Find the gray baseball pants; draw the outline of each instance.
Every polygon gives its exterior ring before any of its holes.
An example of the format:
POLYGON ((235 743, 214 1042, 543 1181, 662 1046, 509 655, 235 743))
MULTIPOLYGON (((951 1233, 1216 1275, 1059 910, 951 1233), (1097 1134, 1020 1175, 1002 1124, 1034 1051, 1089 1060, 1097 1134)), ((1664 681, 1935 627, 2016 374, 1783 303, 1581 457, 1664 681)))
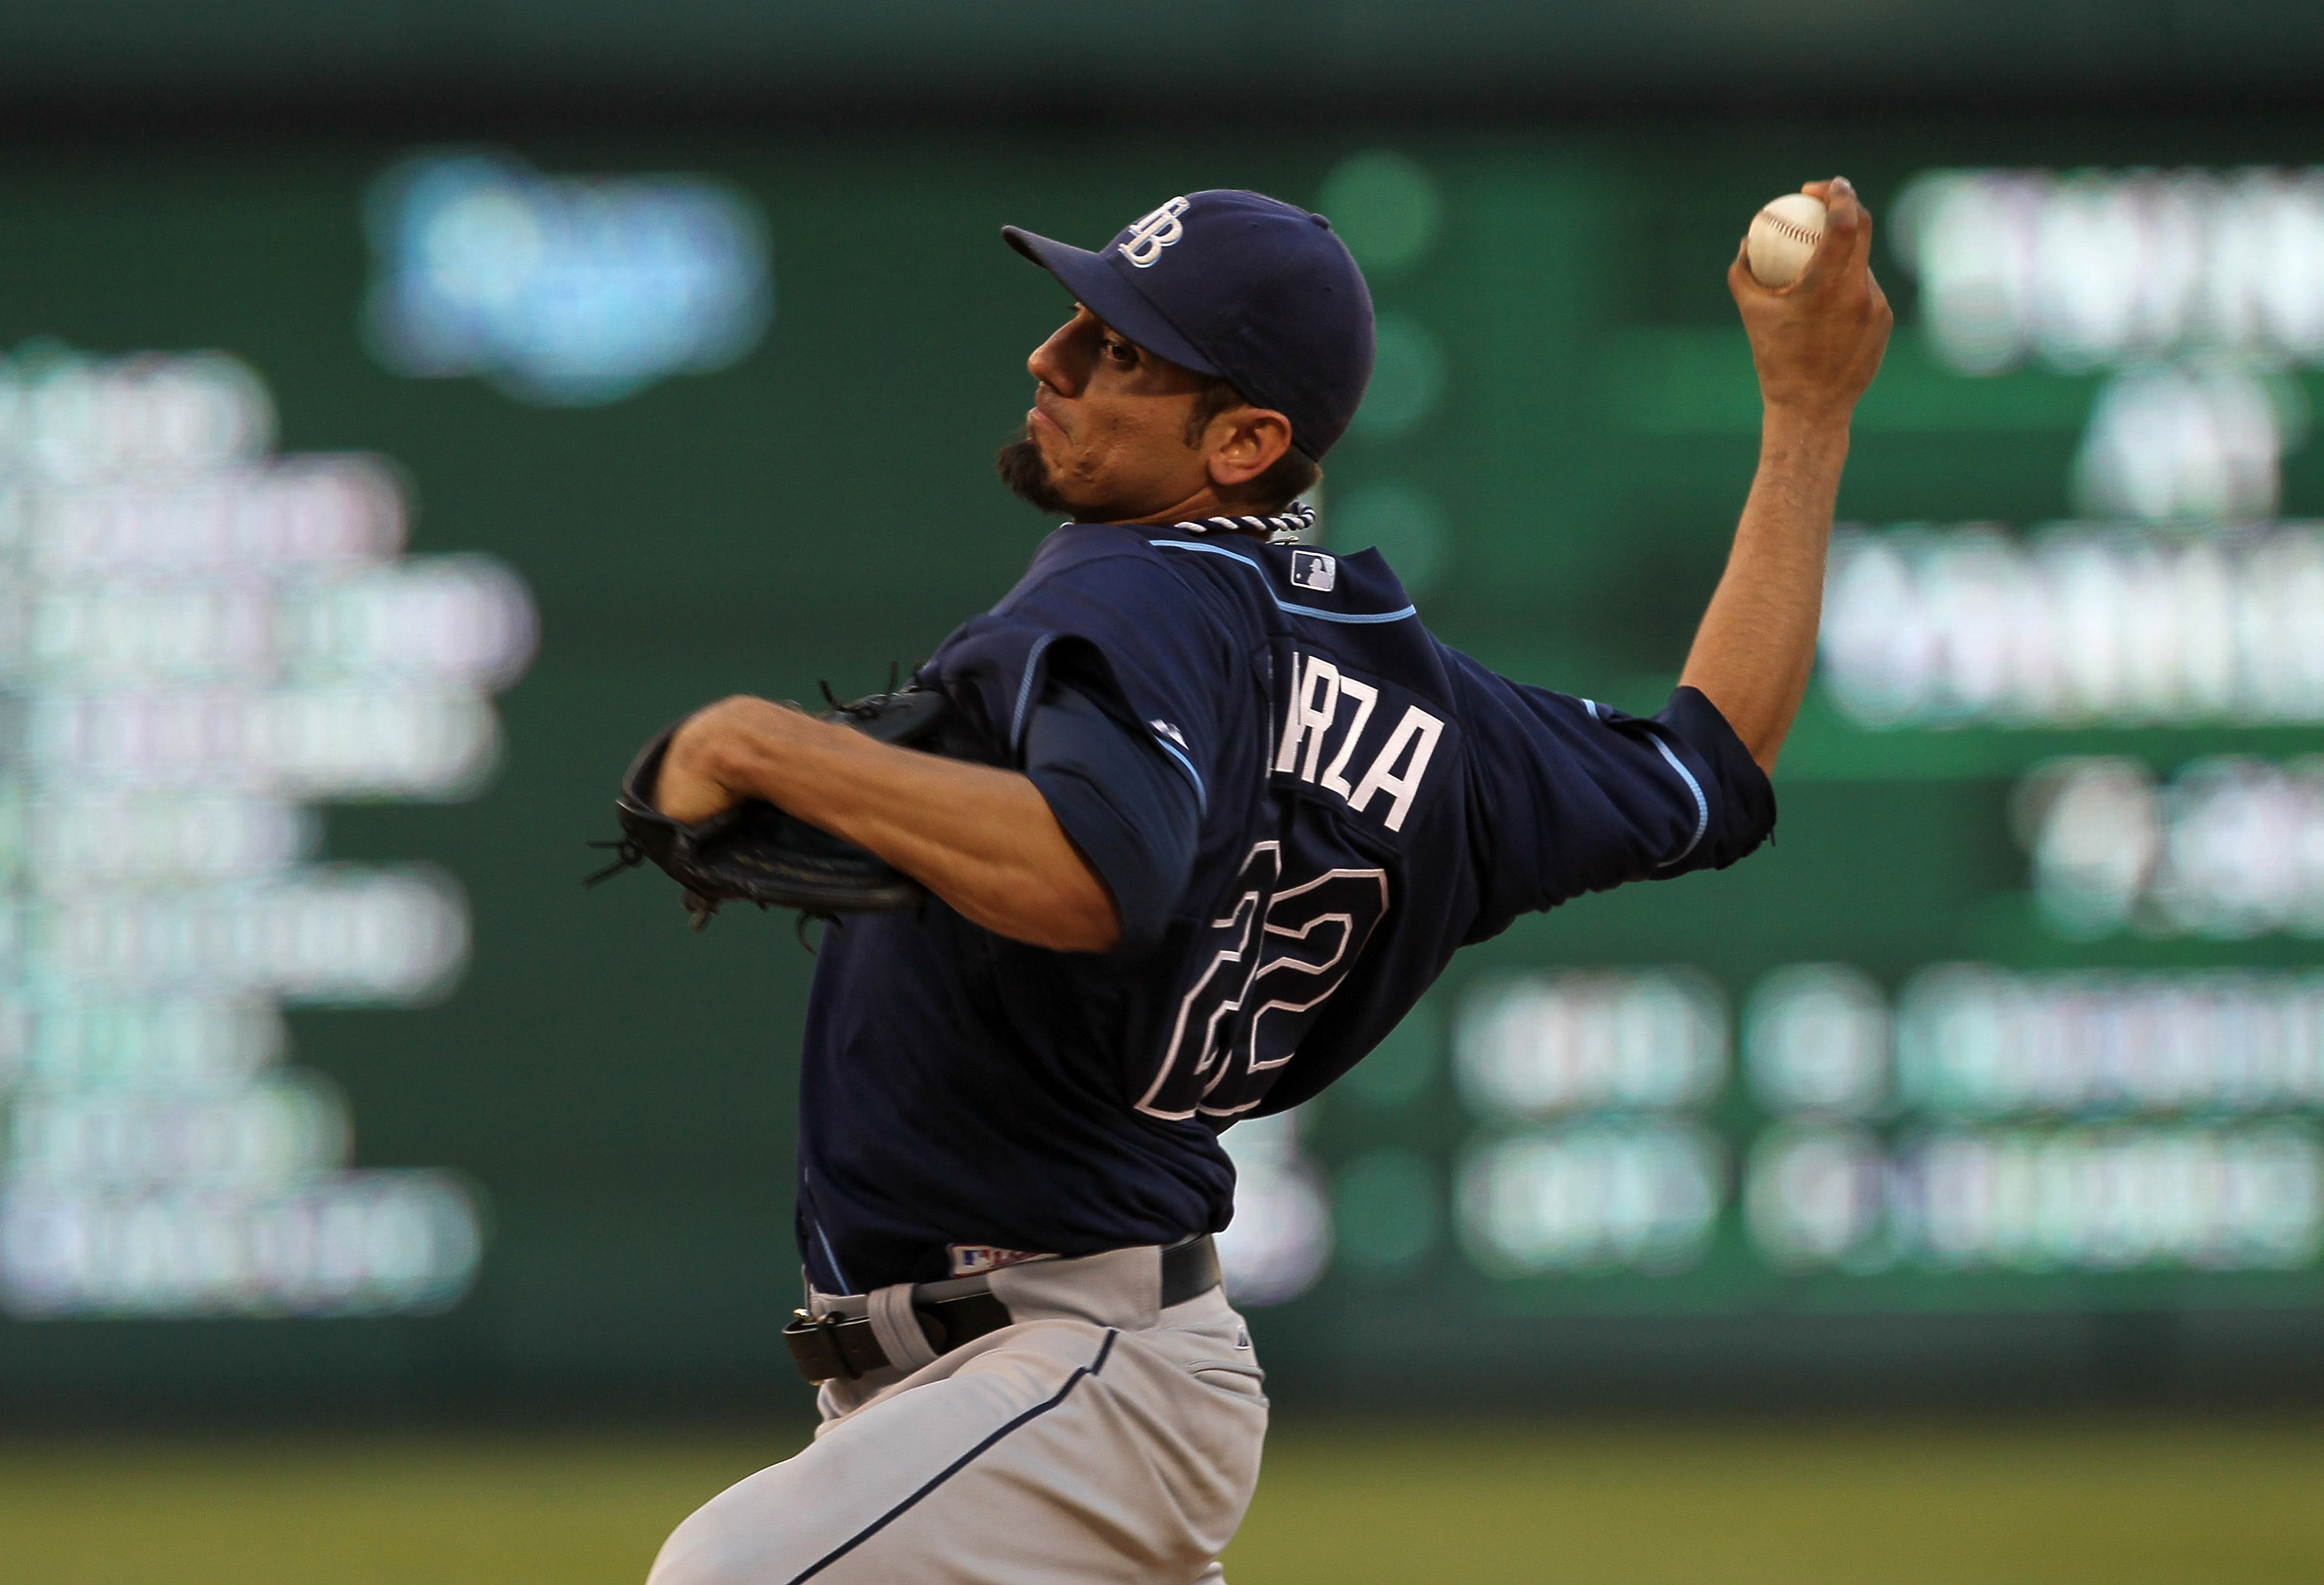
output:
POLYGON ((647 1585, 1223 1585, 1216 1559, 1240 1522, 1255 1487, 1268 1409, 1246 1328, 1220 1289, 1162 1310, 1159 1251, 1139 1249, 1004 1267, 989 1279, 1014 1322, 907 1373, 892 1368, 822 1387, 817 1438, 805 1451, 733 1485, 683 1522, 661 1548, 647 1585))

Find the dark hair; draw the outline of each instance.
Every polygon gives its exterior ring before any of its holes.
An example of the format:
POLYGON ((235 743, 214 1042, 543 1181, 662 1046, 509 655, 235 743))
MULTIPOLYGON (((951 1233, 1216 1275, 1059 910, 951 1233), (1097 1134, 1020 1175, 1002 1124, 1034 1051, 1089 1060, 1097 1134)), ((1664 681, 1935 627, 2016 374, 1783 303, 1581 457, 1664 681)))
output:
MULTIPOLYGON (((1305 492, 1313 488, 1322 475, 1321 465, 1293 447, 1263 473, 1240 488, 1226 504, 1250 508, 1262 514, 1278 511, 1305 492)), ((1196 393, 1187 419, 1185 438, 1188 447, 1199 446, 1211 421, 1221 414, 1251 403, 1227 378, 1214 377, 1196 393)))

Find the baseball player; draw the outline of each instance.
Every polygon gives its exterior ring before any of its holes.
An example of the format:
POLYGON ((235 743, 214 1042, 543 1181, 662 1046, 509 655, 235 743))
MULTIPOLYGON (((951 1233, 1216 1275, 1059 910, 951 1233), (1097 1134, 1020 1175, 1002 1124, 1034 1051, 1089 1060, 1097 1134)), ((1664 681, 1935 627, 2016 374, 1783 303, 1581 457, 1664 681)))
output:
POLYGON ((1007 227, 1006 241, 1066 287, 1073 315, 1030 355, 1034 405, 999 466, 1018 494, 1067 517, 1001 604, 956 630, 918 676, 958 714, 969 751, 925 753, 760 699, 733 697, 700 711, 669 741, 651 797, 664 816, 695 823, 755 798, 883 859, 928 894, 918 909, 849 917, 822 945, 804 1037, 797 1223, 807 1300, 786 1334, 824 1415, 811 1447, 717 1495, 669 1536, 650 1585, 1210 1580, 1254 1490, 1268 1408, 1248 1332, 1222 1290, 1211 1238, 1234 1212, 1225 1129, 1317 1095, 1397 1025, 1462 945, 1585 892, 1733 863, 1760 843, 1775 819, 1767 775, 1811 675, 1830 522, 1854 405, 1881 360, 1890 314, 1868 265, 1871 223, 1844 180, 1810 185, 1830 224, 1805 276, 1778 292, 1730 268, 1766 404, 1760 461, 1728 564, 1669 704, 1651 719, 1504 678, 1433 637, 1382 558, 1278 542, 1313 521, 1296 500, 1359 406, 1373 356, 1372 309, 1361 274, 1323 217, 1246 191, 1176 196, 1093 253, 1007 227))

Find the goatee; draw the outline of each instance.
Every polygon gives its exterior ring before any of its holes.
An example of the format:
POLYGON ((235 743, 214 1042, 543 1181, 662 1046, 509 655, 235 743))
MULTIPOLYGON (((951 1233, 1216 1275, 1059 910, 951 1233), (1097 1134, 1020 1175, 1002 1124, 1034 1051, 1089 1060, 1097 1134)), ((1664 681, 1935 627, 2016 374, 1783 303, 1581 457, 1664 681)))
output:
POLYGON ((1071 508, 1056 489, 1045 459, 1029 437, 1021 437, 1001 447, 995 456, 996 472, 1011 493, 1040 511, 1054 512, 1070 512, 1071 508))

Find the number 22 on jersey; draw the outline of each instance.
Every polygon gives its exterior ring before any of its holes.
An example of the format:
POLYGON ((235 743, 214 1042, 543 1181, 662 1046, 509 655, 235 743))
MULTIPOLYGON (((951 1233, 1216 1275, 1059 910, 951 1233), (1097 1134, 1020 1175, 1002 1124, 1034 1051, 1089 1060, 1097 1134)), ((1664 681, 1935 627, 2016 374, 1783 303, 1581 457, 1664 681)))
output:
POLYGON ((1277 816, 1277 834, 1252 843, 1194 961, 1196 977, 1181 997, 1162 1061, 1138 1110, 1159 1118, 1231 1117, 1256 1108, 1356 963, 1392 903, 1391 878, 1378 852, 1394 846, 1425 787, 1444 726, 1443 718, 1321 656, 1293 653, 1282 674, 1292 683, 1277 711, 1283 725, 1271 760, 1269 803, 1277 816), (1371 841, 1351 842, 1365 826, 1371 841))

